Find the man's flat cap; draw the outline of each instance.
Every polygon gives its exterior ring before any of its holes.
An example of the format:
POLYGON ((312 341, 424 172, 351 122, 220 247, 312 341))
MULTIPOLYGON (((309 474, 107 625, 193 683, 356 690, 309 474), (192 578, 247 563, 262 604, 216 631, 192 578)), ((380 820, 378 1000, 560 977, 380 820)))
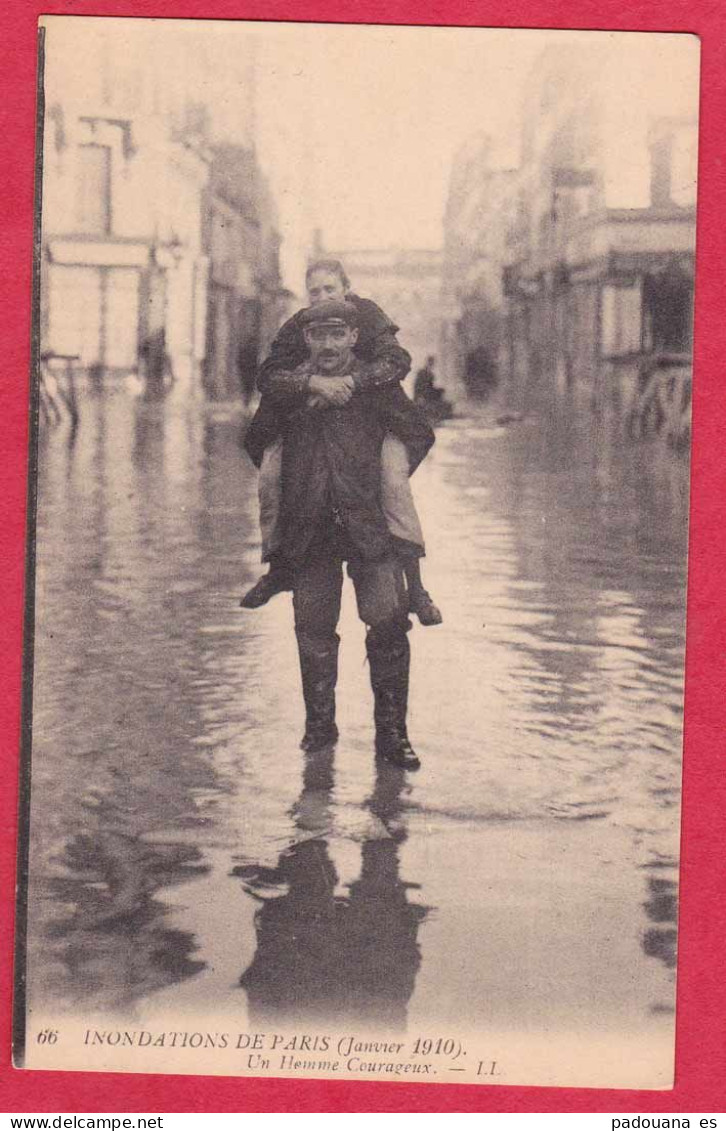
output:
POLYGON ((358 312, 354 304, 345 300, 332 299, 323 301, 307 308, 301 314, 300 323, 303 328, 321 325, 344 325, 350 327, 358 327, 358 312))

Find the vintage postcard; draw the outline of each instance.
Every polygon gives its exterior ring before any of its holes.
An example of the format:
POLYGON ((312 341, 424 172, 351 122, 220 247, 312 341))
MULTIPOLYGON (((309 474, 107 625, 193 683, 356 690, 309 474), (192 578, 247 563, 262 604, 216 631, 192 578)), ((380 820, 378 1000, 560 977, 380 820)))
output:
POLYGON ((312 1077, 412 1082, 670 1088, 673 1078, 699 63, 699 40, 688 35, 49 17, 40 26, 33 495, 14 1061, 26 1069, 312 1077))

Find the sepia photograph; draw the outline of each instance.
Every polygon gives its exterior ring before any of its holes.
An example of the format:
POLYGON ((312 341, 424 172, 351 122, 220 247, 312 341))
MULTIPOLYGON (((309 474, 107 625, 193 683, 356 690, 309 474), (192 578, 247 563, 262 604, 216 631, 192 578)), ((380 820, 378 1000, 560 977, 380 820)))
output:
POLYGON ((14 1064, 26 1069, 660 1089, 673 1087, 698 129, 699 39, 683 34, 49 16, 39 26, 35 275, 24 734, 14 1030, 14 1064))

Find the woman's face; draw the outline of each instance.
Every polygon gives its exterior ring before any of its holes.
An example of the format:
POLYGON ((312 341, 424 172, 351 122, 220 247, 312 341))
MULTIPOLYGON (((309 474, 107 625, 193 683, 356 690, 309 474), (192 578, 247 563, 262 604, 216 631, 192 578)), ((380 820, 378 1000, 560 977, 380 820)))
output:
POLYGON ((336 273, 323 270, 316 270, 310 276, 307 283, 307 287, 310 304, 314 305, 319 302, 334 299, 341 300, 345 298, 346 288, 341 279, 336 273))

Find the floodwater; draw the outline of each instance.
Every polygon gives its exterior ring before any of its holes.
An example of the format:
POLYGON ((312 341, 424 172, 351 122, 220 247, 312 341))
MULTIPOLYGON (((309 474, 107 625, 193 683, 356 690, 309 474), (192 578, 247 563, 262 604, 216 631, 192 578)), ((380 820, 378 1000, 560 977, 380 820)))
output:
POLYGON ((413 481, 428 538, 425 581, 445 614, 443 627, 414 627, 410 733, 424 764, 416 776, 373 765, 371 701, 360 625, 349 592, 343 605, 338 745, 336 753, 306 758, 297 747, 304 723, 288 594, 253 614, 238 609, 239 595, 260 575, 255 475, 238 443, 243 419, 233 408, 174 398, 150 404, 122 389, 86 398, 74 437, 61 425, 41 439, 38 513, 29 961, 30 1003, 40 1010, 144 1019, 209 1011, 253 1026, 287 1018, 358 1023, 376 1032, 445 1030, 655 1032, 673 1024, 687 489, 685 468, 654 446, 601 441, 559 402, 553 413, 498 424, 496 406, 472 406, 439 429, 437 446, 413 481))

